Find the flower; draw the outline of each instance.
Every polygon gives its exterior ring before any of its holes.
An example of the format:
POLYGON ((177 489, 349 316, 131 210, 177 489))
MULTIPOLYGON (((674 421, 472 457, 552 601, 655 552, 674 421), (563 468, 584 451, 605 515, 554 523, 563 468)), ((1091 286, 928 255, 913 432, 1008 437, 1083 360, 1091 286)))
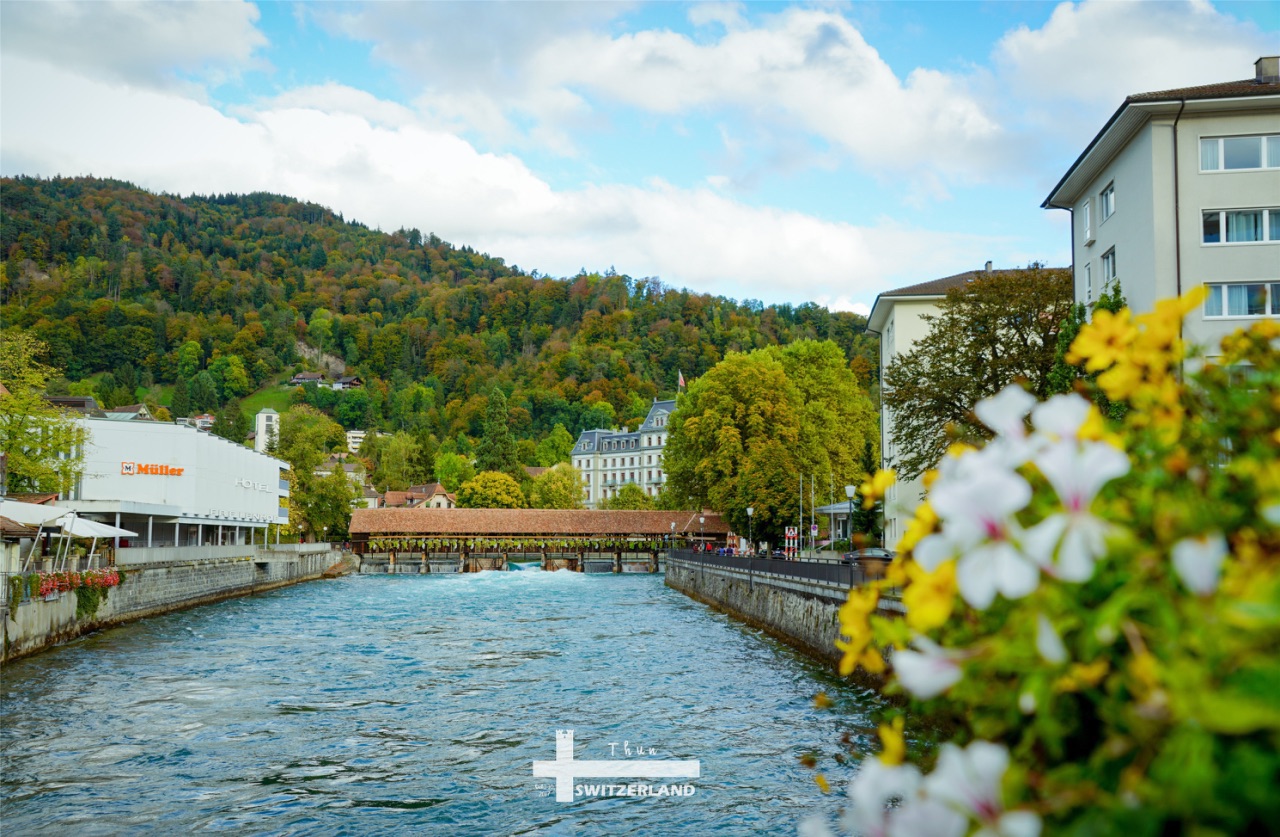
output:
POLYGON ((1061 638, 1054 626, 1044 614, 1040 612, 1037 616, 1036 644, 1037 650, 1044 659, 1051 664, 1058 665, 1066 661, 1068 655, 1061 638))
POLYGON ((877 759, 867 758, 862 761, 857 774, 849 784, 848 795, 852 804, 845 812, 840 824, 851 833, 872 837, 899 832, 892 828, 893 821, 902 810, 887 807, 894 801, 903 801, 904 807, 910 807, 918 792, 921 774, 915 766, 888 765, 877 759))
POLYGON ((1022 438, 1026 436, 1026 429, 1023 420, 1036 402, 1036 398, 1017 385, 1009 384, 995 396, 980 400, 974 407, 975 414, 985 425, 1000 436, 1015 438, 1022 438))
POLYGON ((918 699, 929 700, 944 692, 961 679, 963 673, 955 658, 956 654, 947 650, 923 637, 918 637, 914 643, 920 651, 905 649, 896 651, 893 656, 894 671, 898 681, 918 699))
POLYGON ((889 487, 893 485, 896 480, 896 473, 891 470, 881 469, 861 484, 858 491, 863 496, 863 505, 865 509, 871 509, 877 501, 883 499, 889 487))
POLYGON ((1073 342, 1066 357, 1068 363, 1078 365, 1083 361, 1088 372, 1095 372, 1108 368, 1124 356, 1137 334, 1136 326, 1130 321, 1130 313, 1127 308, 1115 313, 1104 310, 1095 310, 1092 321, 1083 327, 1073 342))
POLYGON ((1220 531, 1208 534, 1180 539, 1173 547, 1171 553, 1174 567, 1179 577, 1186 586, 1196 594, 1203 596, 1213 593, 1217 589, 1220 570, 1228 551, 1228 544, 1220 531))
POLYGON ((990 835, 1009 835, 1013 837, 1032 837, 1039 834, 1041 825, 1039 817, 1030 812, 1005 812, 1001 797, 1001 783, 1009 762, 1009 754, 1005 747, 986 741, 975 741, 963 750, 950 743, 942 745, 936 769, 924 780, 923 788, 925 795, 977 819, 983 826, 978 833, 990 835))
POLYGON ((944 625, 952 611, 957 588, 955 562, 948 560, 939 565, 931 574, 912 561, 905 564, 909 582, 902 594, 908 626, 915 631, 922 632, 944 625))
POLYGON ((1054 488, 1065 510, 1064 514, 1051 515, 1030 530, 1024 542, 1027 553, 1050 574, 1067 581, 1083 582, 1092 576, 1095 561, 1105 553, 1105 536, 1109 525, 1088 511, 1104 484, 1129 472, 1129 459, 1124 453, 1105 443, 1091 442, 1081 444, 1065 441, 1056 443, 1035 457, 1034 463, 1054 488))
POLYGON ((905 743, 903 732, 906 717, 899 715, 889 724, 882 724, 878 726, 878 733, 882 743, 882 751, 879 758, 884 764, 893 766, 902 764, 905 757, 905 743))

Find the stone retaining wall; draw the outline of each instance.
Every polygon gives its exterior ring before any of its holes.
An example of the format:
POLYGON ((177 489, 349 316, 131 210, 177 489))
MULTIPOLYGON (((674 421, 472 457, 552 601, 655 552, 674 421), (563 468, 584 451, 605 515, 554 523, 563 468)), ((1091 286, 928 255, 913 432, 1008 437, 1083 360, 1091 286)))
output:
POLYGON ((122 585, 110 589, 93 617, 76 618, 76 592, 65 592, 52 599, 10 603, 8 619, 4 620, 3 655, 0 660, 5 662, 43 650, 88 632, 150 616, 268 590, 319 577, 342 558, 341 552, 274 553, 266 547, 245 546, 241 556, 126 568, 122 585))

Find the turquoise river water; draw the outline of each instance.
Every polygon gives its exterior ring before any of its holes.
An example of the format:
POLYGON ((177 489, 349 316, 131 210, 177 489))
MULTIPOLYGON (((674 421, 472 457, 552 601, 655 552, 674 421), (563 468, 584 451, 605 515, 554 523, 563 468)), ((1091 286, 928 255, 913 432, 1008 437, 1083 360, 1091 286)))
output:
POLYGON ((665 587, 659 575, 596 576, 528 571, 460 576, 362 576, 308 584, 156 618, 100 633, 5 667, 0 692, 0 820, 7 835, 225 832, 298 834, 788 834, 805 814, 836 811, 841 799, 822 794, 799 757, 813 752, 834 784, 848 778, 855 767, 835 764, 846 732, 857 747, 872 747, 874 696, 846 685, 807 658, 665 587), (533 776, 533 761, 556 759, 557 730, 574 730, 574 760, 698 760, 701 774, 695 779, 576 778, 573 801, 556 801, 553 780, 533 776), (811 699, 820 690, 836 700, 833 709, 816 710, 811 699), (615 795, 624 787, 650 796, 615 795))

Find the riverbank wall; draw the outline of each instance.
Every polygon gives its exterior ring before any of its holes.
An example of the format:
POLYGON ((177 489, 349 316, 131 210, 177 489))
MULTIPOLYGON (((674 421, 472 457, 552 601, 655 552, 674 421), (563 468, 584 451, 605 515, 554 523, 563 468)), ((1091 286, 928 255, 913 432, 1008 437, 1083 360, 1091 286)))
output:
POLYGON ((325 544, 286 544, 262 546, 244 545, 120 549, 116 554, 116 568, 121 574, 121 585, 109 588, 93 613, 77 612, 78 592, 72 590, 13 601, 6 578, 2 663, 33 654, 89 632, 135 620, 316 579, 347 562, 347 570, 356 568, 349 558, 325 544))
MULTIPOLYGON (((837 668, 841 655, 834 644, 839 637, 838 609, 846 601, 848 590, 863 578, 858 568, 829 563, 816 563, 703 555, 677 552, 670 553, 666 562, 666 585, 681 593, 762 630, 816 659, 837 668)), ((889 595, 881 600, 881 613, 902 614, 901 601, 889 595)), ((881 686, 877 679, 860 671, 865 686, 881 686)))

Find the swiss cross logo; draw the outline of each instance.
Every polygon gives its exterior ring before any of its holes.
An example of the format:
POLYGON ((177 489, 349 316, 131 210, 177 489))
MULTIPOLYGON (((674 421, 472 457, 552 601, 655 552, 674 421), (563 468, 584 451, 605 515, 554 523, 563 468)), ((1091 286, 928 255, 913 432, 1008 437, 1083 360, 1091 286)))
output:
POLYGON ((121 475, 136 475, 136 463, 132 462, 121 462, 121 475))

